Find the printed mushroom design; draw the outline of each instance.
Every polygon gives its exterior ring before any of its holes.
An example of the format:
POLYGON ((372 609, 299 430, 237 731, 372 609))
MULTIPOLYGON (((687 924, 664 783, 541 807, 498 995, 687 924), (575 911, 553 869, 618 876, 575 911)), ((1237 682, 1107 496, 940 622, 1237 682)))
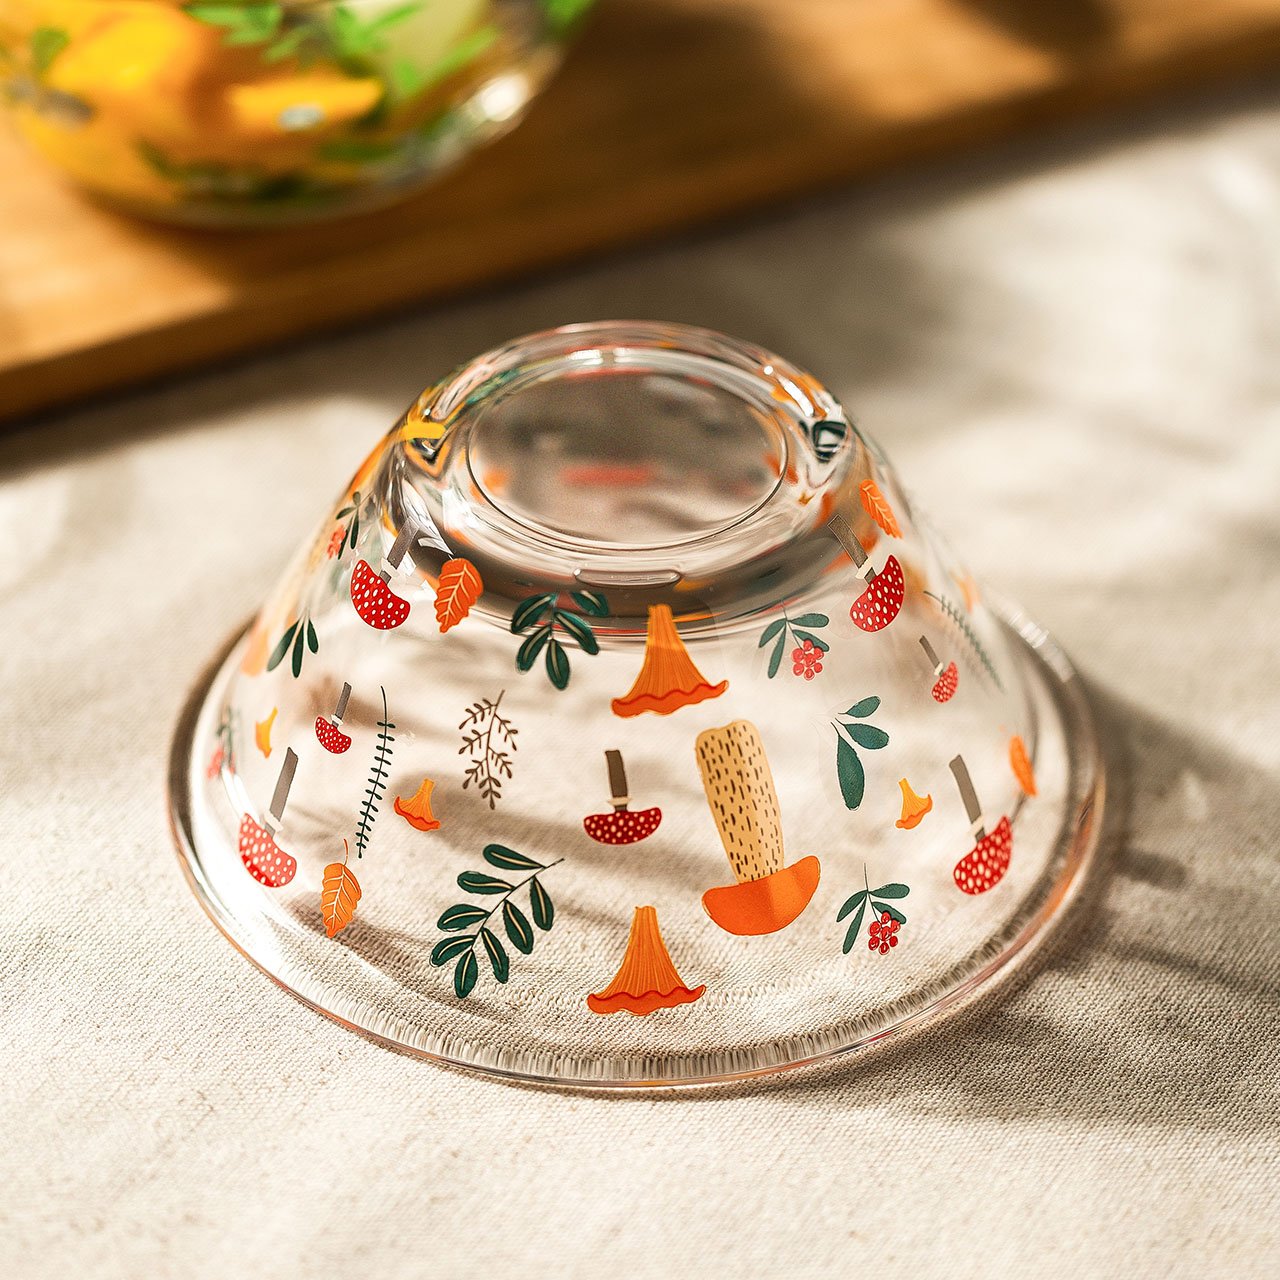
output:
POLYGON ((654 807, 637 811, 630 810, 626 772, 621 751, 608 749, 605 754, 611 794, 612 812, 589 815, 583 819, 584 830, 593 840, 606 845, 626 845, 644 840, 658 828, 662 818, 661 809, 654 807))
POLYGON ((397 795, 393 805, 394 811, 416 829, 423 832, 431 832, 439 829, 441 824, 432 811, 431 797, 436 785, 434 780, 424 777, 414 795, 406 801, 397 795))
POLYGON ((901 814, 895 824, 898 829, 914 829, 932 809, 932 794, 927 794, 923 797, 914 792, 905 776, 899 782, 902 798, 901 814))
POLYGON ((738 883, 707 890, 702 899, 707 914, 722 929, 738 936, 771 934, 791 924, 806 908, 816 890, 820 874, 819 860, 811 855, 785 866, 780 813, 771 771, 758 730, 752 723, 740 720, 722 727, 705 730, 697 736, 695 748, 707 801, 738 883))
POLYGON ((986 831, 982 810, 967 767, 961 756, 956 756, 949 765, 954 776, 972 826, 972 833, 976 843, 971 851, 955 865, 953 874, 956 885, 964 893, 975 895, 987 892, 1003 878, 1010 864, 1012 849, 1012 830, 1008 816, 1002 816, 993 830, 986 831))
POLYGON ((390 630, 401 626, 409 616, 410 604, 392 591, 388 584, 391 571, 399 566, 418 532, 412 521, 407 521, 401 529, 385 559, 383 569, 376 573, 366 559, 359 560, 352 573, 350 590, 352 603, 358 615, 369 626, 379 630, 390 630))
POLYGON ((874 633, 886 627, 897 617, 905 597, 905 582, 901 565, 895 556, 889 554, 882 570, 877 573, 872 567, 865 551, 843 516, 835 515, 828 522, 828 527, 853 562, 858 577, 867 583, 867 587, 850 608, 850 618, 863 632, 874 633))
POLYGON ((620 717, 632 717, 645 712, 668 715, 681 708, 720 696, 728 687, 727 679, 714 684, 706 680, 692 660, 676 628, 670 606, 663 604, 650 606, 648 613, 645 652, 641 669, 631 689, 625 697, 612 700, 612 711, 620 717))
POLYGON ((298 762, 297 754, 291 748, 286 750, 286 756, 278 777, 267 820, 261 825, 247 813, 243 815, 238 834, 238 849, 243 862, 250 875, 260 883, 270 888, 283 887, 293 880, 298 867, 296 860, 277 845, 274 837, 280 825, 298 762))
POLYGON ((1037 793, 1034 769, 1022 737, 1015 734, 1009 740, 1009 756, 1011 768, 1025 794, 1034 797, 1037 793))
POLYGON ((636 1016, 646 1016, 658 1010, 693 1003, 705 993, 705 985, 690 988, 684 984, 671 959, 660 932, 656 911, 653 906, 642 906, 635 909, 624 959, 613 980, 607 987, 586 997, 586 1003, 592 1012, 605 1015, 624 1010, 636 1016))
POLYGON ((315 723, 315 733, 318 740, 325 750, 333 754, 341 754, 347 751, 353 743, 350 736, 341 731, 340 727, 348 704, 352 689, 350 683, 344 683, 331 717, 317 716, 315 723))
POLYGON ((952 661, 944 665, 926 636, 920 635, 919 643, 929 663, 935 679, 931 692, 933 699, 941 704, 950 700, 957 690, 959 673, 956 663, 952 661))

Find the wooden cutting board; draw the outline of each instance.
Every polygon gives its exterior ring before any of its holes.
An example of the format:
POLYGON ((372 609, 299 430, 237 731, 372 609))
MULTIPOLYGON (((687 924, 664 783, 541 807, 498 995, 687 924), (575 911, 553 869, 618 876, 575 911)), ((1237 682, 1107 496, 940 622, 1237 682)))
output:
POLYGON ((241 351, 652 237, 891 166, 1198 81, 1280 65, 1280 0, 604 0, 567 64, 519 129, 413 200, 376 214, 299 229, 235 234, 167 230, 106 213, 80 198, 6 136, 0 143, 0 417, 13 417, 241 351))

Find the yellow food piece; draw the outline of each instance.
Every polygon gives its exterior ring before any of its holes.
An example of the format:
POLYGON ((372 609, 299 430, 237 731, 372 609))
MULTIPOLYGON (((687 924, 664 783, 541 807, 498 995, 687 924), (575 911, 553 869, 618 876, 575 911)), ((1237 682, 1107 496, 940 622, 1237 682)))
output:
POLYGON ((177 10, 153 3, 122 3, 101 6, 100 16, 76 34, 54 60, 44 80, 49 88, 82 100, 104 117, 109 117, 123 130, 161 145, 168 139, 189 138, 201 132, 203 108, 209 101, 205 78, 221 59, 220 33, 177 10))
POLYGON ((229 128, 241 139, 270 141, 293 135, 324 136, 349 124, 367 114, 378 104, 383 88, 377 78, 350 78, 337 71, 314 70, 309 72, 232 85, 227 89, 225 97, 229 128))
POLYGON ((81 126, 72 128, 42 116, 29 105, 21 104, 14 107, 15 124, 30 144, 56 166, 87 187, 121 198, 149 202, 172 202, 176 197, 176 190, 143 159, 132 136, 123 133, 115 122, 109 119, 94 119, 81 126))

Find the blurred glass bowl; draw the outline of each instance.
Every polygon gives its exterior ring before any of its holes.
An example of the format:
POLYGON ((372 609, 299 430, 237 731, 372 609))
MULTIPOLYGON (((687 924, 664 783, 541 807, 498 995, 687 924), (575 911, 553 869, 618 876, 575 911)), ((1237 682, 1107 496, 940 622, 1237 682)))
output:
POLYGON ((387 202, 406 194, 481 143, 511 128, 559 62, 561 48, 592 0, 290 0, 268 4, 235 0, 180 4, 164 0, 0 0, 0 75, 18 130, 34 148, 86 189, 134 212, 168 221, 217 226, 262 225, 332 215, 387 202))

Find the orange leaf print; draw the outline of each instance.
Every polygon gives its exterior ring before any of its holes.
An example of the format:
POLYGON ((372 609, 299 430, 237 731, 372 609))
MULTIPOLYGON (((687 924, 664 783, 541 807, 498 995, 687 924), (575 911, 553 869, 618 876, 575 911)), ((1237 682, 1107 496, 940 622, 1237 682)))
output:
POLYGON ((868 478, 860 485, 860 494, 863 507, 880 528, 891 537, 902 537, 902 532, 891 507, 874 480, 868 478))
POLYGON ((1029 796, 1035 796, 1037 792, 1034 771, 1022 739, 1019 735, 1012 735, 1009 745, 1009 756, 1011 768, 1023 790, 1029 796))
POLYGON ((354 916, 356 906, 362 895, 358 881, 346 864, 334 862, 326 867, 323 875, 321 900, 322 916, 327 935, 331 938, 348 925, 354 916))
POLYGON ((445 562, 442 567, 436 597, 435 607, 441 633, 445 632, 465 618, 483 590, 483 583, 479 572, 471 562, 462 558, 454 558, 445 562))

